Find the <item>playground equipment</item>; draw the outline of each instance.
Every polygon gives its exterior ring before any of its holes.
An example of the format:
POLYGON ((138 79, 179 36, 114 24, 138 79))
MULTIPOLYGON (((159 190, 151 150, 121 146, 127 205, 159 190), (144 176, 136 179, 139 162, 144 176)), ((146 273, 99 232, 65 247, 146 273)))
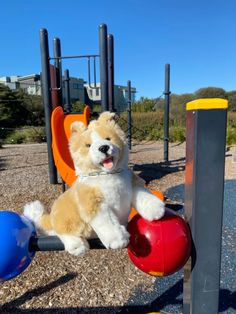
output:
POLYGON ((170 88, 170 64, 165 64, 165 89, 164 93, 165 97, 164 118, 164 161, 167 162, 169 161, 169 116, 170 98, 170 93, 171 95, 170 88))
POLYGON ((138 268, 147 273, 154 276, 165 276, 170 275, 181 269, 185 264, 190 256, 191 248, 191 237, 189 228, 185 221, 181 217, 171 210, 166 208, 166 212, 164 218, 152 222, 148 222, 139 215, 136 215, 130 222, 128 226, 128 230, 131 235, 128 250, 129 257, 138 268))
POLYGON ((222 227, 224 188, 225 151, 226 139, 227 113, 228 101, 223 99, 200 99, 187 104, 186 135, 186 155, 185 200, 185 216, 190 225, 193 242, 193 246, 191 258, 184 268, 184 314, 211 314, 218 313, 219 301, 220 277, 221 255, 222 227))
POLYGON ((89 122, 90 113, 90 109, 87 105, 85 108, 83 114, 65 114, 61 106, 58 106, 53 110, 51 118, 52 140, 52 146, 54 161, 57 169, 61 176, 64 181, 70 186, 72 185, 76 178, 75 173, 73 162, 71 158, 69 150, 68 143, 70 136, 70 126, 72 122, 77 121, 81 121, 87 126, 89 122))
MULTIPOLYGON (((146 221, 138 215, 134 216, 129 223, 128 228, 131 234, 131 241, 129 247, 129 255, 134 263, 145 272, 157 276, 159 275, 164 276, 176 271, 183 266, 184 261, 179 259, 179 255, 183 254, 185 258, 189 258, 190 252, 191 240, 187 225, 181 217, 167 210, 166 215, 159 221, 150 223, 146 221), (149 236, 145 238, 145 241, 140 241, 140 236, 143 232, 145 227, 145 234, 149 236), (174 246, 176 248, 172 253, 168 253, 174 246), (175 236, 168 235, 171 229, 175 236), (157 271, 161 265, 164 271, 157 271), (140 267, 144 262, 146 267, 140 267), (159 253, 161 257, 161 262, 158 258, 159 253), (138 235, 138 243, 135 242, 138 235), (180 254, 180 250, 186 251, 180 254), (176 261, 174 264, 173 259, 176 261)), ((24 271, 29 265, 35 255, 35 251, 45 251, 64 250, 64 245, 57 236, 51 236, 37 237, 34 225, 25 217, 12 212, 4 211, 0 211, 0 250, 2 254, 0 262, 0 281, 12 279, 24 271)), ((99 239, 88 240, 91 248, 104 248, 99 239)))
MULTIPOLYGON (((61 56, 61 47, 59 38, 54 38, 53 42, 54 52, 54 56, 50 57, 49 52, 48 33, 46 29, 40 29, 40 38, 41 56, 42 72, 41 76, 42 86, 42 93, 45 113, 46 133, 48 153, 49 171, 50 184, 57 184, 57 172, 53 157, 52 146, 51 116, 53 108, 53 102, 55 106, 62 106, 62 78, 61 74, 62 70, 62 59, 87 59, 88 63, 88 79, 90 87, 96 88, 96 63, 95 59, 100 59, 100 77, 101 99, 102 111, 110 110, 114 112, 114 41, 112 35, 107 35, 107 27, 105 24, 99 25, 99 54, 80 55, 72 56, 61 56), (93 58, 94 70, 94 86, 91 85, 90 78, 90 62, 93 58), (50 65, 50 61, 54 61, 54 65, 50 65)), ((69 108, 65 108, 67 112, 69 108)))

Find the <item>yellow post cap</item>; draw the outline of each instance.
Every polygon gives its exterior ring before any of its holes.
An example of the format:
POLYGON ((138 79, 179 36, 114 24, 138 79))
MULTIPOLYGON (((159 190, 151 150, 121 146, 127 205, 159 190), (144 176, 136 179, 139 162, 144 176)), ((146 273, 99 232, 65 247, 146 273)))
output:
POLYGON ((228 107, 228 100, 223 99, 219 98, 206 98, 202 99, 198 99, 187 103, 186 106, 186 110, 197 110, 201 109, 205 110, 214 109, 227 109, 228 107))

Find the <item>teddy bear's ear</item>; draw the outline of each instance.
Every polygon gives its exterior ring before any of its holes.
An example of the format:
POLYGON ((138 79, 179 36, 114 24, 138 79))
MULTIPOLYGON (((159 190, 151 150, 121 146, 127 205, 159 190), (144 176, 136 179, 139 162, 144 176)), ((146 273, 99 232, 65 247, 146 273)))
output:
POLYGON ((71 129, 71 133, 74 134, 79 134, 83 132, 86 128, 84 124, 84 123, 77 121, 76 121, 72 123, 70 127, 71 129))
POLYGON ((101 113, 98 119, 98 122, 104 124, 102 123, 106 123, 109 122, 114 121, 116 122, 118 118, 118 117, 115 113, 107 111, 102 113, 101 113))

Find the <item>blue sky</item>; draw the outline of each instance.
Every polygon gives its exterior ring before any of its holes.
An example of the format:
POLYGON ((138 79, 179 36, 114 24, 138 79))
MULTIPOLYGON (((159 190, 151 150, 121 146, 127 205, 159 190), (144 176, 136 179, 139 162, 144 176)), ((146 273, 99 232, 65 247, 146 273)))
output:
MULTIPOLYGON (((98 53, 98 25, 105 22, 108 26, 108 32, 114 35, 115 45, 115 83, 125 85, 129 78, 138 91, 137 98, 141 96, 152 97, 157 97, 162 94, 164 87, 164 63, 171 63, 171 92, 176 93, 193 92, 202 87, 212 86, 221 87, 227 90, 236 89, 236 0, 96 0, 40 0, 36 1, 28 0, 8 0, 1 3, 0 19, 1 23, 0 76, 7 75, 24 75, 40 72, 39 35, 39 29, 43 27, 48 29, 51 53, 52 54, 51 42, 54 37, 60 37, 63 55, 74 55, 92 53, 98 53)), ((63 68, 69 68, 71 75, 87 79, 86 66, 82 60, 64 61, 63 68)))

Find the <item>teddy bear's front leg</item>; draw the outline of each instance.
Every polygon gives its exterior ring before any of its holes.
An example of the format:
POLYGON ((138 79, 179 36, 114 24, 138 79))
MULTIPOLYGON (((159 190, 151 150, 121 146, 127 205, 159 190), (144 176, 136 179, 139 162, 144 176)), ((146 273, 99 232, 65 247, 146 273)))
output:
POLYGON ((106 248, 117 249, 125 248, 128 244, 130 236, 125 227, 119 223, 118 219, 109 207, 105 204, 101 204, 100 210, 96 214, 96 215, 90 222, 91 227, 92 227, 106 248))
POLYGON ((150 221, 159 219, 163 217, 165 212, 164 202, 163 202, 158 198, 155 196, 145 188, 144 187, 136 186, 133 191, 132 204, 133 206, 138 212, 142 217, 150 221))

